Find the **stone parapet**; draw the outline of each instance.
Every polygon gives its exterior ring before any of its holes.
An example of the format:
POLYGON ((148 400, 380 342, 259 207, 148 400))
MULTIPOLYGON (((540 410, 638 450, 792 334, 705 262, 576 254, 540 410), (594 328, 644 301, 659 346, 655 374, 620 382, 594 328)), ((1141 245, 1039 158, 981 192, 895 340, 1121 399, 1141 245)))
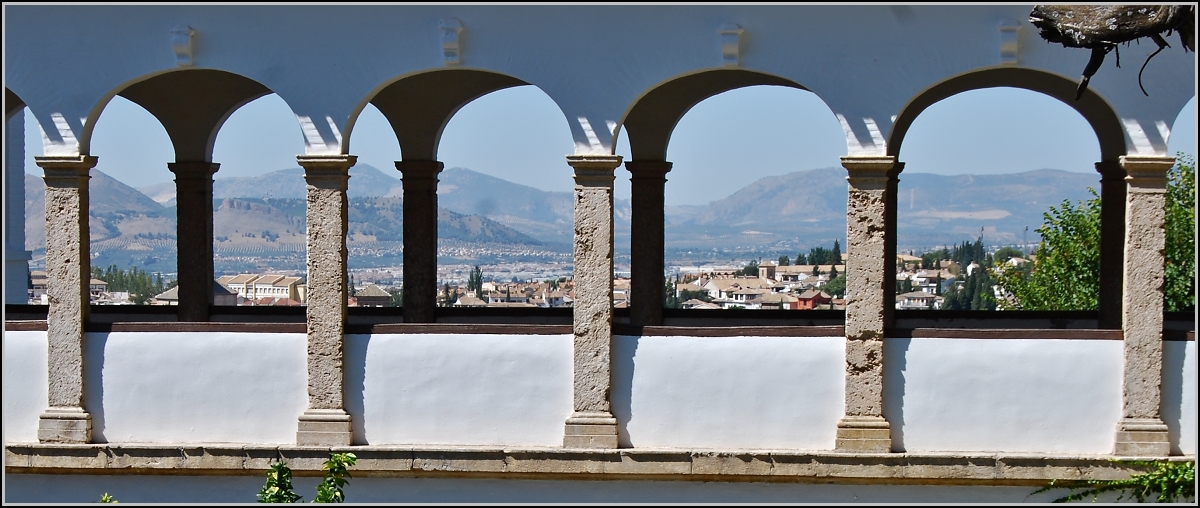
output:
MULTIPOLYGON (((1103 480, 1124 479, 1140 470, 1104 455, 1078 455, 970 453, 848 453, 794 450, 652 449, 578 449, 519 447, 425 446, 288 446, 217 444, 12 444, 5 445, 5 470, 6 474, 186 475, 263 476, 274 460, 285 459, 296 476, 319 477, 329 453, 354 452, 358 462, 350 470, 357 477, 462 477, 520 479, 649 480, 688 481, 962 485, 1045 485, 1048 480, 1103 480)), ((1172 461, 1195 460, 1194 456, 1170 457, 1172 461)))

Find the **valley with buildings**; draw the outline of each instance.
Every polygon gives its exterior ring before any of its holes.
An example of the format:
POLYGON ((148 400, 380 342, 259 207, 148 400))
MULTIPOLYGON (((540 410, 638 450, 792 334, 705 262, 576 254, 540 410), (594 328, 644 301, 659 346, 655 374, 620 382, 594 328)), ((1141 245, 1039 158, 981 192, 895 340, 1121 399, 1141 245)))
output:
MULTIPOLYGON (((844 288, 824 286, 846 270, 841 259, 782 266, 783 256, 799 261, 806 253, 845 241, 846 191, 844 169, 824 168, 766 177, 704 206, 666 206, 665 245, 668 308, 838 308, 844 288)), ((543 191, 463 168, 448 168, 438 176, 438 300, 465 306, 562 306, 571 304, 573 208, 571 193, 543 191), (482 293, 467 289, 469 274, 479 265, 488 284, 482 293)), ((1097 187, 1097 175, 1045 169, 1008 175, 942 175, 922 173, 902 174, 898 215, 898 267, 921 254, 982 236, 991 251, 1002 245, 1036 245, 1037 238, 1028 235, 1042 223, 1041 214, 1052 205, 1089 198, 1088 187, 1097 187)), ((305 300, 305 185, 300 167, 251 176, 214 179, 214 246, 218 301, 238 305, 302 305, 305 300)), ((91 183, 90 231, 93 268, 139 269, 170 281, 176 272, 175 183, 167 182, 134 189, 93 168, 91 183)), ((350 169, 348 263, 355 293, 397 296, 403 282, 402 185, 399 179, 365 163, 350 169)), ((630 200, 614 199, 615 270, 614 305, 627 305, 629 284, 630 200)), ((44 266, 44 189, 40 178, 26 174, 26 236, 35 274, 44 266)), ((938 283, 958 276, 958 265, 898 270, 898 287, 939 294, 938 283)), ((941 303, 912 294, 896 303, 911 308, 933 308, 941 303)), ((31 302, 40 302, 36 281, 31 281, 31 302)), ((116 297, 96 297, 106 303, 122 303, 120 291, 116 297)), ((170 302, 170 294, 154 301, 170 302)))

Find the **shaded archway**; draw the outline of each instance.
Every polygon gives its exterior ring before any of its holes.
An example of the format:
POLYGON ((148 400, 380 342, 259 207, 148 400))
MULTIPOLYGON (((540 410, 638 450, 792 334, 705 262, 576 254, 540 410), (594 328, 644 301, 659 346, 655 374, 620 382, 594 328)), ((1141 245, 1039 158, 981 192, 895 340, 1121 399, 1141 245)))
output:
MULTIPOLYGON (((1101 176, 1101 217, 1099 323, 1100 328, 1120 328, 1126 184, 1124 171, 1120 165, 1120 157, 1127 153, 1126 135, 1117 114, 1104 98, 1089 88, 1078 101, 1074 97, 1077 84, 1068 78, 1044 71, 1012 67, 1002 67, 973 71, 947 79, 924 90, 903 107, 893 123, 887 146, 887 154, 898 158, 908 129, 920 113, 938 101, 967 91, 999 87, 1018 88, 1043 94, 1058 100, 1078 112, 1092 128, 1099 144, 1101 160, 1094 164, 1101 176)), ((888 189, 888 229, 894 233, 896 226, 897 189, 894 180, 888 189)), ((894 256, 896 250, 894 234, 888 251, 894 256)))
POLYGON ((343 149, 348 151, 354 123, 368 101, 385 117, 396 135, 401 151, 395 167, 402 173, 403 189, 403 272, 402 306, 405 322, 433 322, 435 318, 437 276, 437 199, 438 175, 444 167, 437 159, 437 151, 442 133, 453 115, 466 104, 488 93, 529 83, 514 77, 494 72, 470 69, 443 69, 401 77, 382 85, 365 100, 348 123, 343 149))
POLYGON ((213 231, 213 176, 220 166, 212 161, 213 148, 220 128, 233 112, 242 106, 271 92, 267 87, 256 81, 230 72, 210 69, 183 69, 156 74, 136 81, 120 89, 116 94, 142 107, 157 119, 166 130, 175 153, 175 160, 167 164, 169 170, 175 174, 178 284, 177 295, 179 321, 206 321, 215 295, 213 231))
POLYGON ((805 87, 789 79, 765 73, 741 69, 712 69, 673 78, 657 85, 642 95, 628 110, 620 126, 627 130, 631 160, 625 164, 631 175, 632 188, 631 199, 631 258, 630 323, 636 325, 661 325, 663 317, 665 224, 664 195, 666 175, 672 168, 672 163, 667 161, 667 149, 676 126, 689 110, 704 100, 729 91, 760 85, 776 86, 808 91, 805 87))

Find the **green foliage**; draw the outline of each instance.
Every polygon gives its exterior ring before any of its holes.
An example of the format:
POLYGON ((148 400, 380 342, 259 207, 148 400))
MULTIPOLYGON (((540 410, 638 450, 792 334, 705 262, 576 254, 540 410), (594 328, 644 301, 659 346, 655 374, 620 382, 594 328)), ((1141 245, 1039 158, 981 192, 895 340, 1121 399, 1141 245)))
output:
POLYGON ((282 461, 274 462, 267 474, 267 480, 262 489, 257 495, 258 503, 293 503, 301 501, 303 497, 293 492, 291 469, 282 461))
POLYGON ((346 485, 350 476, 348 468, 356 463, 356 456, 352 453, 334 453, 324 464, 322 469, 325 473, 322 483, 317 486, 317 495, 314 502, 319 503, 340 503, 345 501, 345 496, 342 487, 346 485))
POLYGON ((996 282, 1014 297, 1004 306, 1024 310, 1096 310, 1098 305, 1099 283, 1100 219, 1101 201, 1094 189, 1088 188, 1094 198, 1080 202, 1075 206, 1065 199, 1059 208, 1052 207, 1044 215, 1045 223, 1036 230, 1042 239, 1035 252, 1036 258, 1028 272, 1007 266, 996 282))
POLYGON ((481 269, 478 265, 475 265, 469 275, 467 283, 467 290, 470 292, 474 292, 476 298, 483 298, 483 291, 482 287, 483 283, 483 275, 481 269))
MULTIPOLYGON (((827 282, 824 285, 821 289, 832 296, 840 298, 844 296, 846 287, 846 278, 844 274, 842 275, 835 275, 827 282)), ((832 270, 831 274, 836 274, 836 270, 832 270)))
POLYGON ((906 278, 901 281, 897 281, 896 286, 896 294, 903 294, 911 292, 914 290, 911 279, 906 278))
POLYGON ((390 295, 389 306, 394 307, 401 307, 403 299, 401 290, 389 290, 388 292, 390 295))
POLYGON ((164 281, 161 274, 152 274, 140 270, 135 266, 128 271, 123 270, 114 265, 110 265, 106 270, 98 267, 92 267, 92 277, 107 282, 109 292, 129 292, 131 301, 138 305, 144 305, 151 298, 176 285, 176 280, 168 284, 164 281))
POLYGON ((1126 499, 1136 499, 1138 503, 1145 502, 1149 498, 1161 503, 1195 502, 1195 461, 1182 462, 1124 461, 1124 463, 1137 467, 1153 468, 1145 472, 1132 475, 1128 480, 1097 480, 1060 482, 1054 479, 1046 486, 1032 493, 1030 495, 1057 489, 1068 489, 1069 495, 1054 500, 1055 503, 1078 501, 1090 496, 1095 503, 1100 494, 1111 492, 1120 492, 1117 502, 1126 499))
MULTIPOLYGON (((347 469, 356 463, 356 456, 352 453, 331 453, 330 457, 324 464, 321 470, 325 472, 322 482, 317 486, 317 495, 313 502, 318 503, 340 503, 345 501, 345 495, 342 489, 348 482, 347 478, 351 477, 347 469)), ((284 461, 274 462, 267 474, 267 480, 264 486, 257 496, 259 503, 293 503, 302 501, 302 497, 293 491, 292 478, 292 472, 284 461)))
POLYGON ((1196 309, 1196 265, 1195 236, 1196 226, 1195 219, 1196 211, 1195 162, 1193 157, 1182 153, 1178 153, 1176 166, 1169 171, 1166 201, 1165 279, 1164 284, 1165 310, 1170 311, 1190 311, 1196 309))
POLYGON ((119 503, 119 502, 107 493, 107 492, 103 493, 99 502, 102 503, 119 503))
POLYGON ((781 255, 778 259, 778 263, 777 261, 778 266, 788 266, 790 263, 790 258, 786 255, 781 255))
POLYGON ((795 262, 796 265, 804 265, 809 264, 807 256, 803 253, 799 253, 796 257, 795 262))
POLYGON ((996 262, 1005 262, 1014 257, 1024 258, 1024 254, 1021 250, 1010 246, 1005 246, 997 250, 994 254, 994 258, 996 262))
POLYGON ((747 276, 752 276, 757 277, 759 272, 758 271, 759 267, 757 261, 750 261, 750 263, 744 267, 741 271, 738 272, 738 275, 747 276))

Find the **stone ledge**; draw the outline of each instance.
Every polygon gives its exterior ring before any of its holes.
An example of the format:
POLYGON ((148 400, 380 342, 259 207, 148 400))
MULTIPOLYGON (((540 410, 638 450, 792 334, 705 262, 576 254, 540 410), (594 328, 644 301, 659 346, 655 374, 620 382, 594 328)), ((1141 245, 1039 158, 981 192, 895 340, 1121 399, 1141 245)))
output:
MULTIPOLYGON (((847 453, 787 450, 618 449, 517 448, 456 446, 370 446, 320 447, 220 444, 59 444, 15 443, 5 445, 5 470, 8 474, 199 475, 263 476, 273 460, 284 457, 297 476, 321 476, 320 468, 330 452, 353 452, 359 458, 351 473, 358 477, 482 477, 520 479, 552 479, 781 482, 818 483, 970 485, 1041 485, 1050 480, 1124 479, 1138 470, 1113 461, 1117 458, 1106 455, 1050 455, 966 453, 847 453)), ((1194 460, 1194 456, 1169 457, 1173 461, 1194 460)), ((1119 460, 1139 460, 1135 457, 1123 457, 1119 460)))

